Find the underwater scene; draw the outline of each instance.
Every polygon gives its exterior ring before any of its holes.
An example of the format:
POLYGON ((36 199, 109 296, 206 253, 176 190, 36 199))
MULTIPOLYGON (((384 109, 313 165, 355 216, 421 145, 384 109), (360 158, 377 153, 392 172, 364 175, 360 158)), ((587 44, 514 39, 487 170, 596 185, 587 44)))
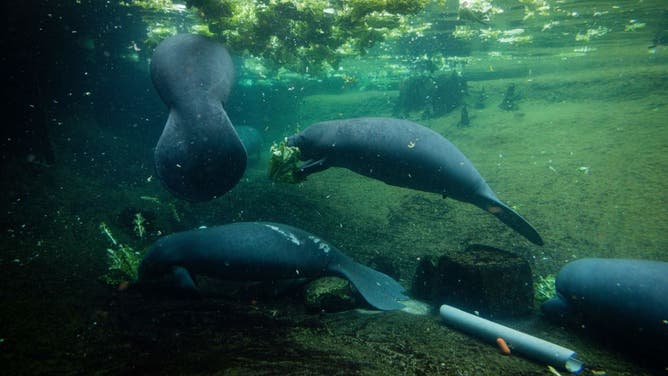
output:
POLYGON ((660 375, 668 373, 668 5, 664 0, 31 0, 3 5, 6 27, 2 42, 6 118, 0 140, 2 230, 0 252, 0 368, 5 375, 153 374, 160 375, 660 375))

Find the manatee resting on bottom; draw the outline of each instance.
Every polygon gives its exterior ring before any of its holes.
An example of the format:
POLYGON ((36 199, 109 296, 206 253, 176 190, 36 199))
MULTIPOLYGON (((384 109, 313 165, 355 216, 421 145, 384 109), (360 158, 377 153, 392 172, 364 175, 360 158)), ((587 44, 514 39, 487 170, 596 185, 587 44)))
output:
POLYGON ((175 292, 196 291, 193 275, 200 275, 227 280, 259 281, 283 279, 310 278, 333 275, 346 278, 353 284, 368 303, 380 310, 397 310, 405 307, 399 302, 409 298, 402 293, 406 290, 391 277, 356 262, 328 243, 318 237, 303 230, 283 224, 264 222, 242 222, 209 228, 176 233, 158 239, 147 252, 139 268, 139 283, 145 283, 154 280, 169 279, 175 292))
POLYGON ((576 323, 581 327, 598 329, 607 336, 619 337, 647 347, 660 346, 668 349, 668 263, 664 262, 628 259, 610 259, 588 258, 574 261, 563 266, 556 279, 557 297, 542 304, 542 310, 549 319, 556 321, 566 321, 576 323))

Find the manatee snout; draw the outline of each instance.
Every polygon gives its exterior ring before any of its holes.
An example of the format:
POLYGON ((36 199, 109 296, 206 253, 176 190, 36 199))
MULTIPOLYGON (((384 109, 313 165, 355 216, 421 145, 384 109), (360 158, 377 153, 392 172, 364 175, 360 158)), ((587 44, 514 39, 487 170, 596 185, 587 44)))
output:
POLYGON ((297 134, 296 134, 286 138, 286 140, 287 146, 294 147, 299 147, 299 137, 304 137, 297 134))
POLYGON ((312 145, 307 138, 303 133, 298 133, 291 136, 287 137, 287 146, 291 147, 295 147, 299 148, 299 156, 300 160, 305 160, 312 159, 318 157, 318 154, 312 145))

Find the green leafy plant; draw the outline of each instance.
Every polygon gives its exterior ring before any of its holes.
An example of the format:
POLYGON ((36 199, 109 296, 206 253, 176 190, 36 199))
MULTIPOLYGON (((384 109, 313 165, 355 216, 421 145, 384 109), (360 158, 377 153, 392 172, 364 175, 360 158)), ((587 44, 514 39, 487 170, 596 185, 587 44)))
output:
POLYGON ((556 296, 556 289, 555 285, 556 279, 554 275, 550 275, 546 276, 539 276, 537 281, 534 282, 535 299, 540 303, 551 299, 556 296))
POLYGON ((109 285, 118 286, 123 283, 132 282, 136 281, 138 277, 138 268, 142 258, 142 254, 134 250, 132 247, 122 244, 116 240, 107 224, 103 222, 99 226, 101 233, 105 235, 112 245, 112 247, 107 249, 107 256, 108 268, 107 273, 100 277, 101 280, 109 285))
POLYGON ((274 143, 271 147, 271 157, 269 163, 268 176, 273 181, 295 184, 305 180, 305 178, 298 174, 299 166, 299 160, 300 152, 297 147, 291 147, 287 145, 287 140, 284 140, 279 143, 274 143))
POLYGON ((108 271, 100 278, 107 284, 116 286, 125 282, 135 282, 138 277, 138 268, 142 259, 141 254, 129 246, 119 244, 116 248, 107 248, 108 271))
MULTIPOLYGON (((283 68, 297 72, 316 74, 327 68, 336 68, 343 57, 355 54, 363 54, 375 44, 388 38, 401 35, 412 28, 406 16, 418 13, 428 5, 431 0, 357 0, 341 1, 319 0, 186 0, 186 4, 209 28, 199 25, 192 30, 212 36, 238 52, 264 58, 268 67, 275 70, 283 68)), ((160 9, 173 9, 174 5, 168 0, 137 0, 128 4, 156 11, 160 9)), ((149 45, 154 45, 157 37, 165 35, 173 30, 169 25, 156 24, 157 32, 149 28, 149 45)))
POLYGON ((144 239, 144 238, 146 234, 146 229, 145 225, 146 221, 141 212, 136 212, 133 218, 133 228, 136 236, 140 239, 144 239))

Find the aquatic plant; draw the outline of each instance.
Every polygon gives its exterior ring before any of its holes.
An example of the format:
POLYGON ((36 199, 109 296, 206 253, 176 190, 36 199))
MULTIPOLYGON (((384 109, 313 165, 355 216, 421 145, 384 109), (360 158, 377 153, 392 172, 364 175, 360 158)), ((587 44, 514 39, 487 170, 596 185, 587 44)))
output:
POLYGON ((297 173, 298 169, 300 150, 296 147, 291 147, 287 145, 287 139, 284 139, 282 142, 273 144, 270 149, 271 153, 271 157, 269 162, 268 175, 272 181, 295 184, 305 180, 306 179, 297 173))
POLYGON ((101 231, 115 247, 118 243, 116 239, 115 239, 108 226, 105 222, 101 222, 103 223, 100 223, 99 228, 101 231))
POLYGON ((182 221, 181 216, 178 211, 174 202, 169 202, 168 205, 172 214, 173 217, 175 221, 179 223, 182 221))
POLYGON ((600 26, 594 29, 593 28, 587 29, 585 33, 576 33, 575 40, 579 42, 588 42, 595 38, 599 38, 607 34, 611 30, 606 27, 600 26))
MULTIPOLYGON (((499 7, 491 1, 483 0, 461 0, 459 4, 458 14, 458 18, 463 21, 469 21, 463 25, 457 25, 452 33, 453 37, 458 39, 469 40, 477 38, 484 42, 495 42, 514 45, 527 44, 533 42, 533 38, 532 34, 524 34, 525 28, 499 29, 498 26, 490 22, 495 15, 504 13, 504 9, 499 7), (480 28, 481 24, 484 28, 480 28)), ((550 10, 551 8, 547 0, 518 0, 524 7, 524 15, 522 21, 527 21, 528 19, 541 17, 536 21, 543 24, 542 31, 548 30, 559 23, 558 21, 552 21, 547 19, 551 14, 550 10)))
POLYGON ((137 6, 142 8, 160 12, 165 11, 173 7, 172 0, 130 0, 128 1, 121 1, 119 5, 126 6, 137 6))
POLYGON ((161 204, 159 198, 152 196, 141 195, 139 198, 142 200, 146 201, 159 205, 161 204))
POLYGON ((154 22, 150 22, 147 28, 147 35, 144 44, 151 49, 156 47, 160 42, 170 36, 178 34, 177 28, 174 26, 167 26, 162 23, 153 21, 154 22))
MULTIPOLYGON (((301 73, 317 73, 329 67, 336 68, 343 57, 355 54, 363 54, 375 44, 388 38, 399 36, 414 28, 405 16, 418 13, 428 5, 431 0, 352 0, 344 2, 332 2, 324 0, 186 0, 186 4, 208 27, 198 26, 190 31, 211 35, 239 53, 263 57, 270 69, 284 68, 301 73)), ((175 7, 170 2, 145 0, 130 3, 137 6, 150 9, 175 7)), ((162 34, 154 32, 148 39, 151 45, 155 43, 156 36, 162 34)), ((168 26, 163 25, 161 31, 168 30, 168 26)))
POLYGON ((133 228, 135 233, 139 239, 143 239, 146 233, 145 224, 145 219, 141 213, 142 212, 138 212, 134 215, 133 222, 133 228))
POLYGON ((138 268, 142 258, 142 253, 135 251, 132 247, 119 243, 114 237, 106 223, 102 222, 99 226, 101 231, 111 243, 113 247, 106 250, 107 255, 108 269, 106 273, 99 278, 108 285, 119 286, 124 283, 133 282, 137 280, 138 274, 138 268))
POLYGON ((452 36, 455 38, 461 39, 468 40, 472 39, 480 34, 481 40, 486 40, 482 37, 487 30, 480 30, 480 31, 472 29, 469 25, 456 25, 454 31, 453 29, 452 36))
POLYGON ((190 31, 191 33, 203 35, 209 37, 213 37, 216 35, 210 31, 208 25, 204 24, 195 24, 190 27, 190 31))
POLYGON ((138 274, 138 268, 142 258, 140 252, 135 251, 132 247, 120 244, 115 248, 107 248, 108 271, 100 278, 107 284, 116 286, 126 282, 133 282, 137 280, 138 274))
POLYGON ((556 285, 555 287, 556 277, 553 275, 549 275, 545 276, 539 276, 537 281, 534 282, 534 286, 535 296, 536 301, 540 303, 544 302, 556 296, 556 285))

